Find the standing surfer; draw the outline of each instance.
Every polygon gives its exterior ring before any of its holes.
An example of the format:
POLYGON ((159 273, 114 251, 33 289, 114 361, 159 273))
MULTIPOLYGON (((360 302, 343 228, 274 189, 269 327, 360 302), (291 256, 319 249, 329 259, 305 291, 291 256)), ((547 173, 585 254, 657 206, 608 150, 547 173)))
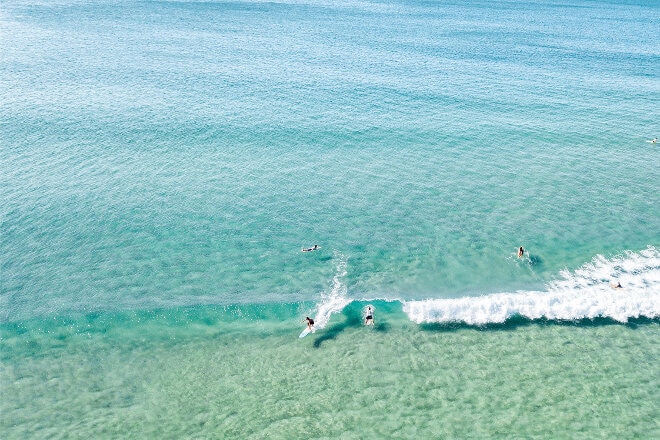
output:
POLYGON ((371 306, 369 306, 367 312, 367 314, 365 318, 365 325, 370 325, 368 324, 374 325, 373 312, 373 310, 371 306))

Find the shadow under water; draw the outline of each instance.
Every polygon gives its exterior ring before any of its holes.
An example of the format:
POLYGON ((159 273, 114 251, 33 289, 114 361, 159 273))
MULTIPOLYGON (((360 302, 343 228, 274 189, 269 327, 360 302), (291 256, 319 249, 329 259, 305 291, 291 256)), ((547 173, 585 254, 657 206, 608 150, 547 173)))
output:
POLYGON ((362 326, 362 316, 359 308, 348 306, 343 312, 345 319, 344 321, 333 325, 330 327, 324 330, 323 334, 317 337, 314 341, 313 345, 315 348, 319 348, 323 342, 334 339, 347 328, 356 328, 362 326))
POLYGON ((391 328, 391 325, 385 322, 379 322, 376 324, 374 324, 374 330, 378 332, 384 333, 388 332, 391 328))
POLYGON ((471 329, 479 331, 507 331, 529 326, 564 326, 597 327, 619 325, 634 329, 642 325, 647 325, 653 323, 660 323, 660 318, 648 318, 644 317, 632 318, 625 323, 610 318, 602 317, 591 319, 587 318, 575 320, 532 319, 520 316, 515 316, 502 323, 493 323, 481 325, 473 325, 461 322, 439 323, 426 323, 420 324, 420 329, 424 331, 435 332, 453 332, 466 329, 471 329))

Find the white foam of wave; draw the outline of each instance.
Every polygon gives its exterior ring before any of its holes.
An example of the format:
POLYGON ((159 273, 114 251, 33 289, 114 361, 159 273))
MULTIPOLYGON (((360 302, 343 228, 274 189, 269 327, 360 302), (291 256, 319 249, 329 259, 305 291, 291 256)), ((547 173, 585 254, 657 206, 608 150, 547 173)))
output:
POLYGON ((324 328, 333 313, 339 312, 345 308, 351 301, 348 297, 346 283, 344 279, 347 273, 347 257, 335 250, 333 260, 336 266, 336 272, 333 278, 329 291, 321 295, 322 300, 317 307, 317 313, 315 317, 315 327, 320 328, 324 328))
POLYGON ((601 317, 609 318, 621 322, 640 317, 660 318, 660 253, 652 246, 638 253, 627 251, 624 255, 608 259, 600 255, 573 272, 567 270, 560 273, 562 278, 549 284, 547 291, 520 291, 513 293, 501 293, 478 297, 469 297, 453 299, 436 299, 404 302, 403 311, 416 323, 438 323, 463 322, 472 325, 483 325, 493 323, 502 323, 513 316, 521 316, 531 319, 569 320, 590 319, 601 317), (613 289, 610 284, 620 282, 623 289, 613 289))

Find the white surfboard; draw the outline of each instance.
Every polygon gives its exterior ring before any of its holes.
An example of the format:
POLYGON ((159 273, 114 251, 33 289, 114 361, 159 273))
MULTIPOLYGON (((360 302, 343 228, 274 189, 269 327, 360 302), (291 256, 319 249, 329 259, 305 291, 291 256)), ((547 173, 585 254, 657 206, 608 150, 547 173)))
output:
POLYGON ((313 325, 310 332, 310 328, 308 327, 303 330, 299 336, 299 338, 303 338, 309 334, 309 333, 313 333, 317 330, 316 329, 313 325))

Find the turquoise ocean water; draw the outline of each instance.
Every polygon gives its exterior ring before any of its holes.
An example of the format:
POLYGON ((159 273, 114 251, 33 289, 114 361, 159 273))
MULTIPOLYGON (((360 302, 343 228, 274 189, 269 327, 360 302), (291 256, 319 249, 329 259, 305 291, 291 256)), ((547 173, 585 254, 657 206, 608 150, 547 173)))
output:
POLYGON ((0 13, 0 438, 660 438, 660 145, 647 142, 660 134, 660 5, 654 1, 209 1, 3 0, 0 13), (299 340, 305 316, 314 317, 318 331, 299 340), (362 326, 366 306, 375 306, 375 326, 362 326), (300 252, 318 243, 319 251, 300 252))

